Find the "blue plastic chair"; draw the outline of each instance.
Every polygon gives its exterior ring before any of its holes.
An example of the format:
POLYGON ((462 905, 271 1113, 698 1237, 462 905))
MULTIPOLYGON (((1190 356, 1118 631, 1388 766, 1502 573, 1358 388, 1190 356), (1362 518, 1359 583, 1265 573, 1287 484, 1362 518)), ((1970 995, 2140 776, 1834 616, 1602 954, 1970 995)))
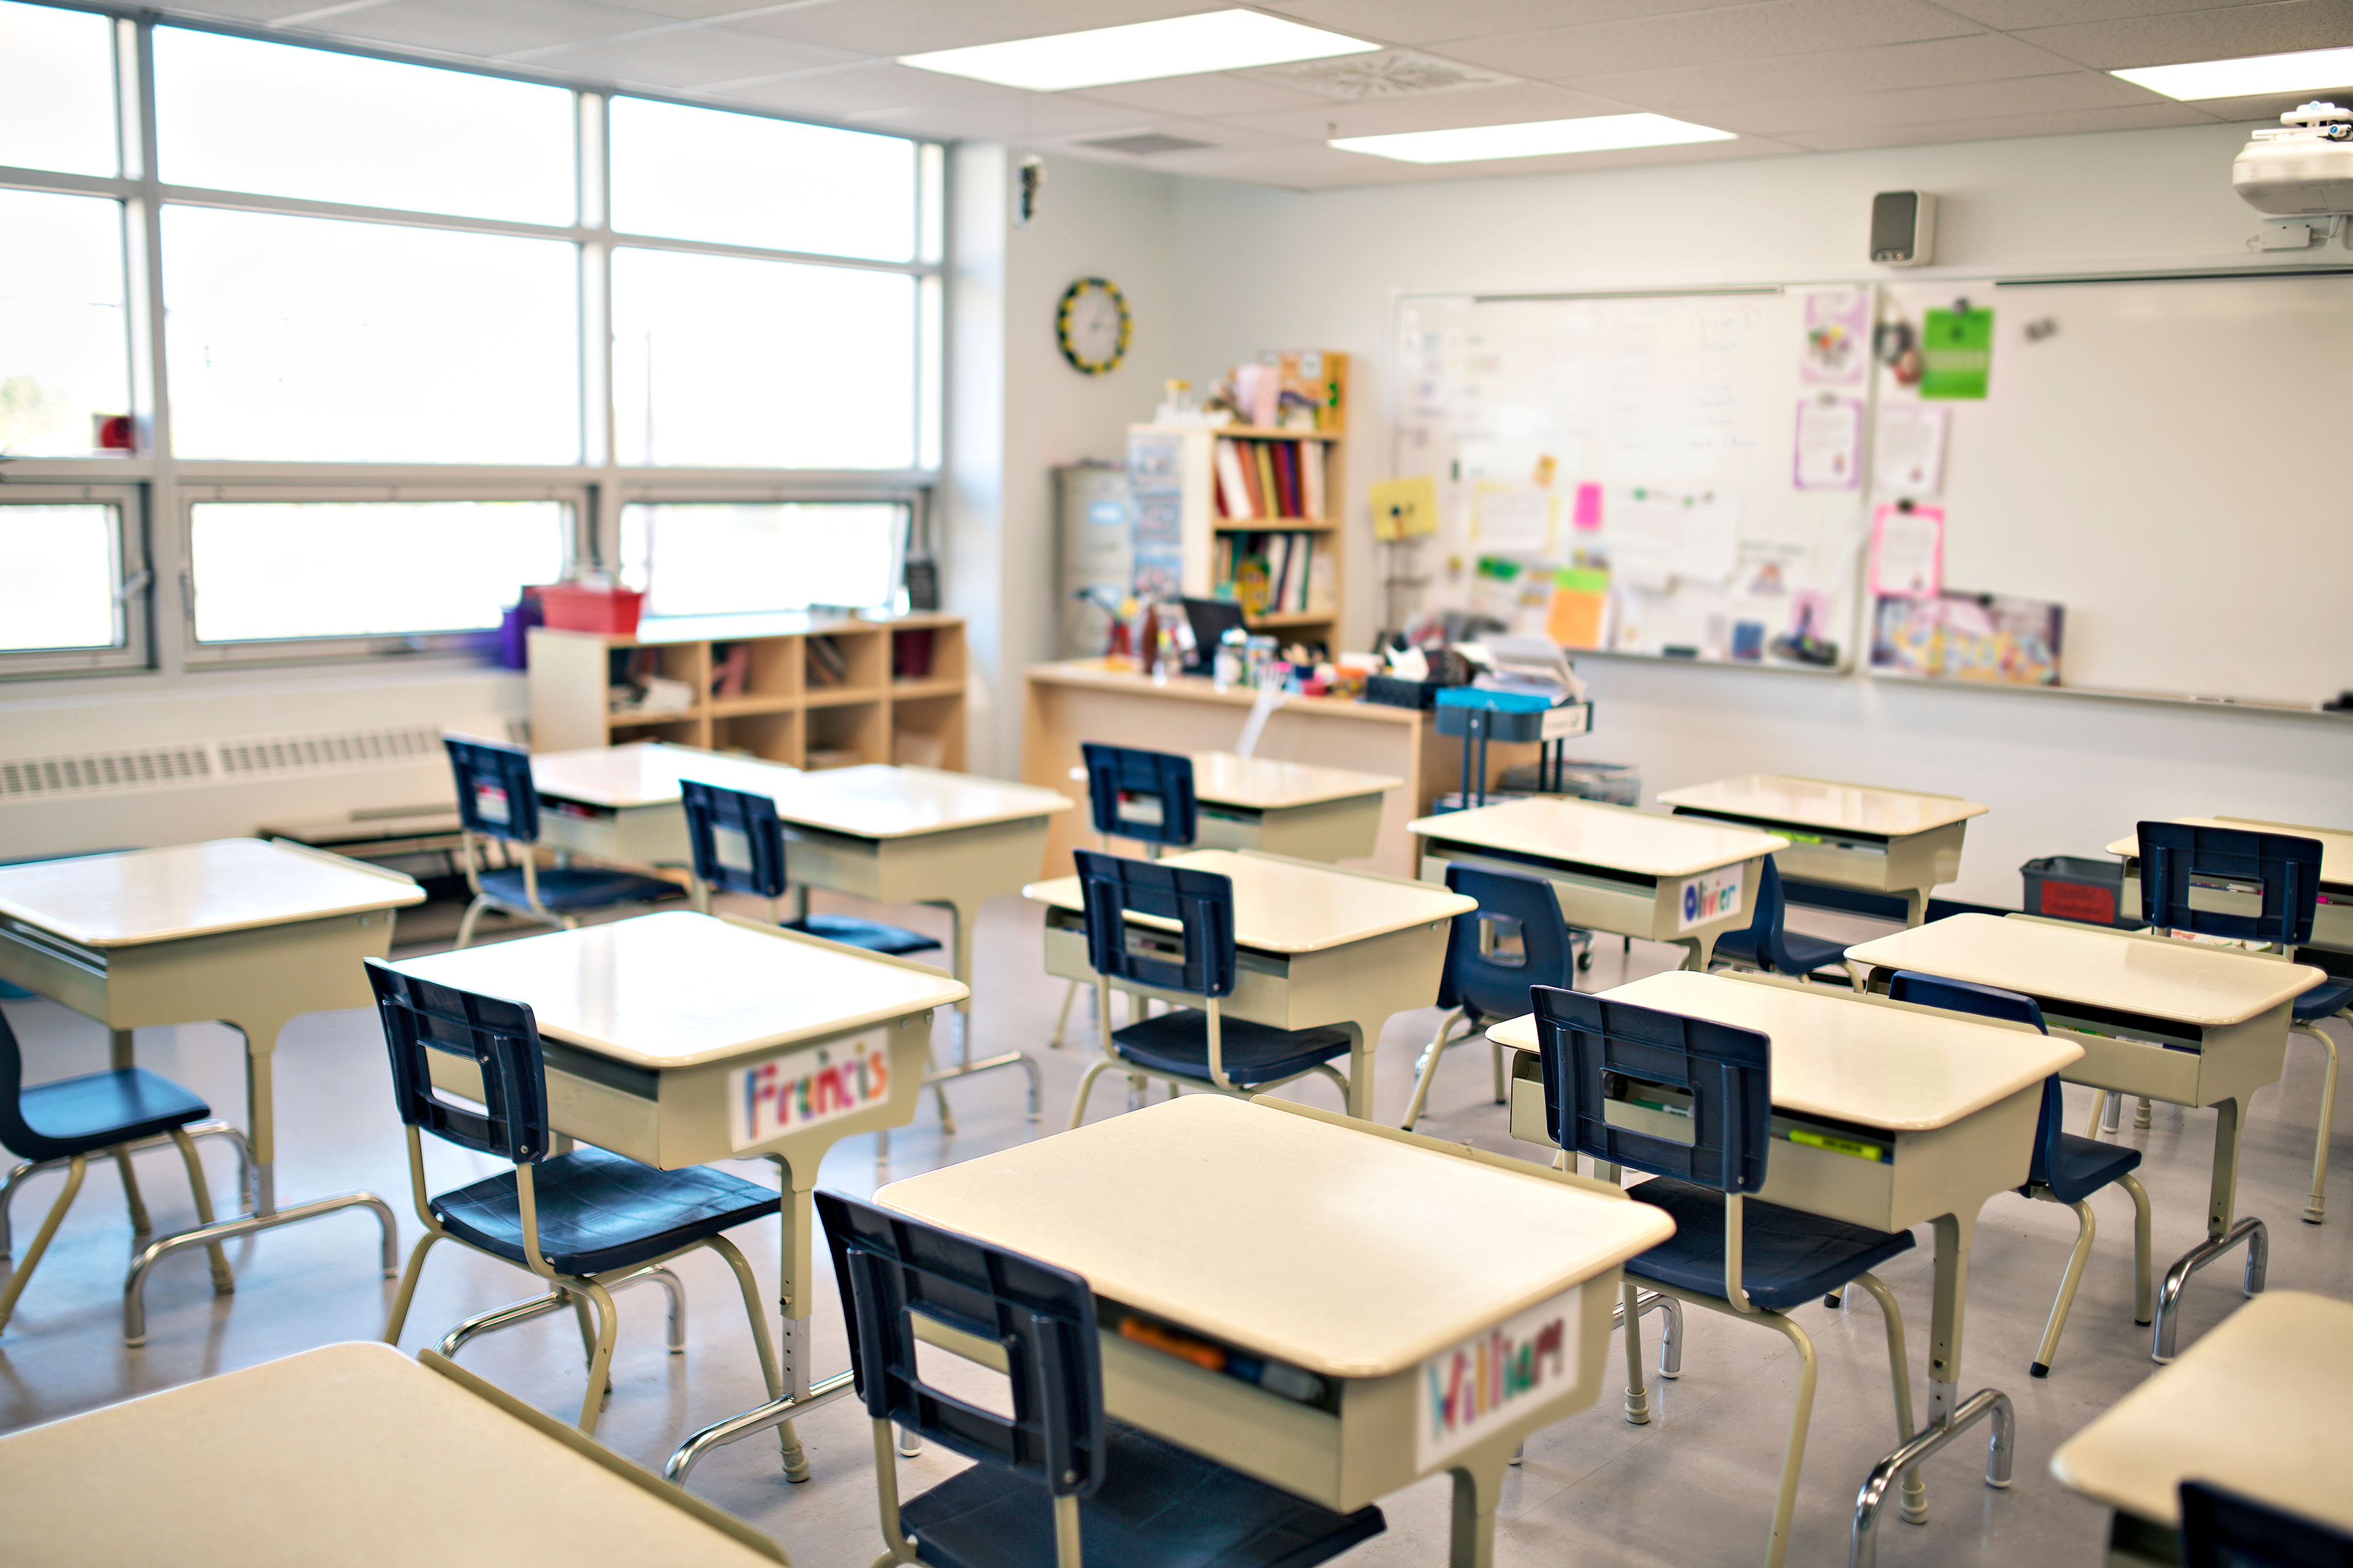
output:
POLYGON ((766 898, 770 921, 787 929, 867 951, 900 956, 941 949, 942 942, 919 931, 851 916, 815 913, 793 920, 781 920, 778 903, 787 889, 786 838, 773 799, 765 795, 732 790, 692 780, 681 780, 681 787, 691 848, 698 907, 708 912, 712 891, 745 893, 766 898))
MULTIPOLYGON (((1084 765, 1072 775, 1085 780, 1092 825, 1105 853, 1113 837, 1124 837, 1143 844, 1146 858, 1155 859, 1166 851, 1191 847, 1198 836, 1198 809, 1191 757, 1085 742, 1082 746, 1084 765)), ((1081 986, 1075 981, 1067 988, 1049 1044, 1050 1049, 1061 1047, 1071 1008, 1081 986)))
MULTIPOLYGON (((204 1173, 189 1128, 210 1118, 210 1108, 190 1090, 135 1065, 27 1087, 24 1083, 19 1045, 4 1014, 0 1014, 0 1143, 36 1169, 54 1161, 67 1164, 67 1179, 25 1257, 0 1290, 0 1331, 4 1331, 23 1292, 84 1182, 89 1154, 110 1150, 117 1162, 135 1233, 145 1234, 148 1223, 132 1167, 130 1144, 162 1135, 171 1137, 186 1166, 199 1225, 210 1225, 214 1217, 204 1173)), ((223 1295, 234 1290, 233 1277, 219 1245, 207 1247, 215 1291, 223 1295)))
POLYGON ((2334 1525, 2293 1513, 2208 1482, 2192 1479, 2179 1482, 2181 1561, 2185 1568, 2353 1568, 2353 1534, 2334 1525))
MULTIPOLYGON (((2048 1375, 2095 1236, 2095 1221, 2085 1199, 2111 1183, 2122 1186, 2131 1197, 2136 1210, 2136 1323, 2146 1327, 2153 1318, 2151 1217, 2148 1195, 2132 1173, 2142 1161, 2141 1152, 2064 1132, 2062 1080, 2057 1074, 2045 1078, 2027 1183, 2017 1190, 2021 1195, 2067 1205, 2077 1215, 2080 1230, 2031 1373, 2037 1378, 2048 1375)), ((1891 978, 1888 994, 1892 1000, 2025 1024, 2048 1034, 2039 1005, 2031 997, 1976 984, 1898 970, 1891 978)))
MULTIPOLYGON (((397 1343, 427 1254, 437 1242, 448 1238, 538 1275, 552 1286, 545 1298, 467 1321, 441 1342, 444 1355, 486 1327, 503 1327, 569 1303, 577 1316, 588 1363, 588 1384, 577 1426, 591 1435, 607 1390, 617 1322, 610 1289, 640 1278, 667 1277, 661 1266, 698 1246, 716 1251, 737 1276, 764 1375, 773 1397, 784 1389, 765 1320, 762 1293, 744 1256, 721 1232, 781 1212, 778 1193, 707 1166, 662 1171, 586 1143, 554 1153, 540 1040, 529 1005, 426 982, 370 958, 366 963, 389 1053, 396 1110, 406 1128, 415 1206, 426 1231, 409 1255, 382 1338, 397 1343), (513 1169, 427 1199, 421 1135, 425 1131, 469 1151, 510 1161, 513 1169), (431 1077, 434 1053, 470 1061, 480 1077, 480 1109, 437 1093, 431 1077)), ((682 1352, 674 1279, 671 1352, 682 1352)))
POLYGON ((1354 1048, 1353 1029, 1340 1026, 1289 1031, 1221 1015, 1220 1001, 1234 991, 1237 955, 1230 878, 1219 874, 1077 850, 1090 966, 1097 975, 1099 1016, 1108 1020, 1112 983, 1198 1001, 1198 1005, 1140 1019, 1105 1036, 1103 1054, 1082 1073, 1068 1126, 1081 1126, 1094 1079, 1108 1068, 1235 1096, 1248 1096, 1316 1072, 1332 1080, 1347 1104, 1348 1080, 1328 1064, 1354 1048), (1160 917, 1179 924, 1176 934, 1127 926, 1129 912, 1160 917))
MULTIPOLYGON (((1529 989, 1537 984, 1574 989, 1573 936, 1551 885, 1538 879, 1478 868, 1451 861, 1445 873, 1448 890, 1476 900, 1478 908, 1452 918, 1437 1006, 1448 1009, 1420 1059, 1417 1082, 1401 1126, 1410 1131, 1421 1115, 1440 1055, 1447 1046, 1475 1037, 1491 1022, 1522 1016, 1529 1010, 1529 989), (1516 950, 1501 942, 1506 926, 1516 930, 1516 950), (1459 1018, 1470 1027, 1452 1042, 1447 1037, 1459 1018)), ((1502 1046, 1492 1044, 1494 1103, 1505 1103, 1507 1090, 1502 1046)))
MULTIPOLYGON (((1860 1284, 1878 1300, 1884 1321, 1899 1444, 1914 1436, 1903 1323, 1897 1302, 1871 1271, 1914 1247, 1910 1232, 1881 1232, 1751 1198, 1766 1183, 1771 1113, 1770 1040, 1760 1032, 1542 985, 1533 991, 1549 1132, 1561 1148, 1597 1159, 1607 1180, 1624 1165, 1651 1176, 1629 1189, 1630 1198, 1662 1208, 1676 1222, 1673 1237, 1627 1261, 1622 1283, 1629 1422, 1647 1425, 1650 1416, 1641 1368, 1637 1282, 1665 1296, 1774 1328, 1798 1350, 1800 1375, 1766 1557, 1767 1568, 1778 1568, 1785 1556, 1814 1395, 1817 1361, 1810 1337, 1787 1314, 1848 1284, 1860 1284)), ((1926 1505, 1916 1466, 1904 1482, 1906 1516, 1918 1516, 1926 1505)))
POLYGON ((935 1568, 1312 1568, 1386 1530, 1376 1505, 1343 1516, 1105 1415, 1095 1298, 1081 1277, 1028 1257, 825 1191, 813 1194, 832 1253, 849 1335, 855 1384, 871 1420, 886 1562, 935 1568), (987 1411, 923 1378, 914 1314, 980 1341, 1005 1378, 1011 1415, 987 1411), (892 1425, 977 1462, 926 1492, 899 1499, 892 1425))
POLYGON ((1719 935, 1714 946, 1711 962, 1726 962, 1768 973, 1778 973, 1809 983, 1813 971, 1844 963, 1846 944, 1786 929, 1786 900, 1774 858, 1768 855, 1763 859, 1748 928, 1719 935))
POLYGON ((453 770, 461 826, 461 852, 471 900, 462 916, 455 947, 469 947, 480 912, 489 908, 566 929, 576 928, 578 913, 628 904, 680 898, 682 889, 668 880, 617 869, 569 867, 539 869, 533 848, 539 836, 538 801, 527 751, 505 743, 444 736, 453 770), (521 847, 519 865, 486 869, 478 864, 475 847, 478 837, 521 847))
MULTIPOLYGON (((2310 938, 2317 902, 2322 846, 2317 840, 2284 834, 2146 820, 2137 825, 2143 919, 2162 934, 2174 930, 2274 945, 2289 962, 2310 938), (2261 889, 2259 914, 2199 907, 2200 894, 2211 902, 2242 902, 2246 893, 2233 889, 2261 889)), ((2338 1047, 2319 1021, 2353 1013, 2353 981, 2327 980, 2309 988, 2292 1002, 2290 1028, 2318 1042, 2326 1057, 2310 1192, 2303 1219, 2317 1226, 2325 1221, 2325 1184, 2337 1079, 2338 1047)), ((2139 1124, 2146 1125, 2146 1100, 2139 1124)))

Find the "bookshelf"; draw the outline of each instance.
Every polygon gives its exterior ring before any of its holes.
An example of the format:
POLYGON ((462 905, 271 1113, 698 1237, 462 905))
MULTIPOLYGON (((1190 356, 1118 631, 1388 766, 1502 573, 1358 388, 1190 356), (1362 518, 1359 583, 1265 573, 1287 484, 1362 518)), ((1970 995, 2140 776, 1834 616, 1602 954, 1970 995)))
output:
POLYGON ((794 766, 818 768, 893 762, 960 771, 965 766, 965 703, 966 653, 963 621, 949 616, 917 615, 893 619, 778 615, 644 622, 633 637, 533 628, 529 635, 529 689, 533 750, 554 752, 656 740, 716 751, 738 751, 794 766), (620 673, 677 682, 685 688, 685 706, 616 710, 612 692, 620 673))
POLYGON ((1244 604, 1248 625, 1293 640, 1322 641, 1335 651, 1344 583, 1345 437, 1338 427, 1310 431, 1237 426, 1218 427, 1145 424, 1130 427, 1130 479, 1135 496, 1139 591, 1219 598, 1229 584, 1244 604))

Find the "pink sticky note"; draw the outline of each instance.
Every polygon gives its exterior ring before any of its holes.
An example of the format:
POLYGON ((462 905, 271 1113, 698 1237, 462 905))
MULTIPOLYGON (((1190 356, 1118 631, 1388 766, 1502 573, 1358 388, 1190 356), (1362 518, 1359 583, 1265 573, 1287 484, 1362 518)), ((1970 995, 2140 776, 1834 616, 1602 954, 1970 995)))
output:
POLYGON ((1577 485, 1572 521, 1575 528, 1583 531, 1597 531, 1602 526, 1602 489, 1600 485, 1588 482, 1577 485))

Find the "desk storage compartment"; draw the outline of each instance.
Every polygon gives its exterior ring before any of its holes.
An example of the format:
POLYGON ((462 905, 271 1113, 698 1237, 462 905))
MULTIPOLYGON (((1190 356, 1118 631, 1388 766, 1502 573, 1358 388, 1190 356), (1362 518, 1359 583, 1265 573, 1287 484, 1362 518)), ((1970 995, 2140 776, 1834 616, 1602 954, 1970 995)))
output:
POLYGON ((1341 1418, 1103 1331, 1099 1335, 1105 1410, 1113 1416, 1330 1508, 1345 1510, 1360 1505, 1341 1496, 1341 1418))

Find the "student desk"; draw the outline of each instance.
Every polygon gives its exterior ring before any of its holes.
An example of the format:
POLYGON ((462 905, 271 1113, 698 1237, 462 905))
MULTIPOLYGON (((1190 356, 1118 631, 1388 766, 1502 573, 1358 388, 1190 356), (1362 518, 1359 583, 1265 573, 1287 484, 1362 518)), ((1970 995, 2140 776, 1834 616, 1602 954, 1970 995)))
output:
MULTIPOLYGON (((1282 1102, 1196 1094, 882 1187, 874 1201, 914 1218, 1025 1253, 1082 1275, 1102 1300, 1101 1358, 1108 1414, 1338 1511, 1348 1511, 1442 1469, 1454 1475, 1451 1563, 1465 1568, 1491 1563, 1497 1493, 1516 1446, 1530 1433, 1591 1405, 1599 1392, 1622 1261, 1672 1235, 1671 1220, 1593 1183, 1495 1155, 1282 1102), (1500 1391, 1472 1387, 1487 1356, 1514 1346, 1529 1356, 1529 1381, 1500 1391)), ((944 1345, 981 1360, 996 1349, 974 1339, 944 1345)))
POLYGON ((1967 821, 1988 811, 1985 805, 1954 797, 1782 775, 1750 774, 1663 793, 1658 799, 1679 815, 1727 822, 1787 837, 1792 843, 1776 858, 1782 877, 1873 892, 1900 893, 1907 903, 1905 925, 1919 925, 1932 888, 1957 879, 1967 821))
POLYGON ((747 1526, 669 1485, 429 1352, 420 1365, 384 1343, 338 1343, 232 1372, 0 1437, 0 1510, 16 1568, 165 1562, 198 1568, 439 1568, 452 1562, 681 1563, 741 1568, 783 1562, 783 1553, 747 1526))
MULTIPOLYGON (((1477 907, 1474 900, 1423 883, 1335 868, 1254 851, 1198 850, 1164 858, 1158 864, 1222 874, 1232 879, 1237 963, 1235 991, 1220 1005, 1230 1016, 1287 1030, 1338 1026, 1351 1033, 1348 1113, 1360 1119, 1372 1115, 1374 1063, 1383 1025, 1396 1012, 1431 1005, 1439 991, 1451 920, 1477 907)), ((1080 879, 1074 876, 1033 884, 1024 895, 1048 906, 1044 936, 1045 966, 1051 974, 1092 984, 1080 879)), ((1123 984, 1121 989, 1181 1007, 1198 1005, 1198 997, 1123 984)), ((1169 922, 1131 914, 1132 927, 1169 929, 1169 922)))
POLYGON ((248 1057, 248 1130, 252 1157, 251 1212, 155 1240, 140 1252, 125 1282, 124 1337, 132 1347, 145 1342, 143 1286, 166 1255, 354 1207, 373 1209, 383 1226, 383 1268, 387 1278, 396 1272, 396 1229, 391 1208, 373 1194, 354 1193, 280 1207, 275 1194, 272 1056, 284 1025, 301 1013, 369 1006, 372 1000, 361 960, 390 952, 396 909, 421 902, 426 894, 408 878, 297 846, 235 838, 0 868, 0 977, 51 998, 110 1027, 113 1066, 131 1066, 135 1028, 216 1019, 243 1034, 248 1057))
MULTIPOLYGON (((1968 1265, 1977 1215, 1988 1198, 2026 1182, 2044 1079, 2084 1056, 2078 1045, 2012 1025, 1762 976, 1664 972, 1601 994, 1615 1000, 1763 1032, 1771 1038, 1771 1140, 1762 1200, 1887 1232, 1933 1224, 1934 1269, 1928 1422, 1921 1434, 1875 1468, 1858 1505, 1854 1537, 1864 1561, 1886 1483, 1989 1412, 1996 1417, 1988 1480, 2007 1485, 2010 1446, 2009 1401, 1994 1389, 1957 1399, 1968 1265)), ((1509 1122, 1514 1137, 1550 1144, 1534 1016, 1494 1025, 1489 1037, 1516 1050, 1509 1122)), ((1643 1110, 1629 1106, 1607 1118, 1643 1131, 1643 1110)))
POLYGON ((2110 1564, 2179 1564, 2179 1484, 2188 1479, 2207 1481, 2284 1510, 2353 1532, 2353 1303, 2284 1289, 2266 1295, 2235 1311, 2168 1366, 2124 1396, 2055 1451, 2052 1473, 2073 1490, 2114 1510, 2108 1544, 2110 1564))
POLYGON ((801 773, 786 765, 659 742, 636 742, 618 746, 536 753, 532 758, 533 776, 542 805, 541 845, 624 863, 687 865, 691 861, 679 784, 684 778, 754 794, 771 795, 801 773))
POLYGON ((1446 863, 1457 861, 1492 870, 1540 877, 1552 884, 1570 926, 1675 943, 1687 949, 1683 967, 1704 971, 1718 936, 1747 924, 1763 858, 1790 847, 1785 837, 1747 829, 1677 820, 1625 807, 1538 796, 1419 819, 1409 826, 1422 839, 1420 875, 1442 883, 1446 863))
POLYGON ((1324 862, 1374 856, 1386 792, 1402 787, 1405 781, 1394 776, 1237 755, 1220 751, 1193 753, 1198 848, 1252 849, 1324 862))
POLYGON ((2170 1361, 2178 1334, 2179 1297, 2190 1275, 2246 1240, 2250 1244, 2244 1288, 2251 1296, 2263 1289, 2268 1249, 2267 1231, 2260 1218, 2233 1219, 2240 1129, 2246 1097, 2281 1075, 2292 998, 2324 977, 2319 971, 2248 953, 2065 921, 1967 913, 1851 947, 1848 959, 1878 971, 1909 970, 2022 993, 2036 999, 2053 1037, 2080 1045, 2083 1058, 2062 1075, 2069 1081, 2193 1108, 2214 1107, 2217 1114, 2206 1240, 2171 1266, 2158 1296, 2152 1359, 2170 1361))
MULTIPOLYGON (((665 1474, 680 1479, 710 1447, 781 1425, 787 1477, 804 1480, 807 1465, 788 1422, 849 1388, 848 1373, 811 1383, 810 1321, 817 1286, 811 1261, 812 1188, 824 1153, 839 1139, 910 1121, 927 1065, 932 1010, 961 1001, 966 988, 925 964, 860 952, 758 922, 670 911, 401 962, 397 969, 421 979, 531 1005, 541 1034, 553 1129, 664 1170, 729 1159, 768 1158, 777 1165, 785 1195, 780 1256, 784 1394, 767 1405, 695 1433, 671 1458, 665 1474), (885 1068, 859 1087, 845 1074, 828 1105, 819 1074, 860 1060, 885 1068), (796 1102, 789 1096, 806 1081, 818 1099, 796 1102)), ((480 1073, 471 1061, 436 1052, 433 1080, 449 1093, 480 1100, 480 1073)), ((499 1326, 565 1306, 558 1291, 517 1307, 499 1326)))
MULTIPOLYGON (((2318 840, 2322 847, 2319 900, 2315 910, 2310 947, 2353 954, 2353 830, 2328 829, 2250 818, 2184 816, 2171 820, 2185 825, 2291 835, 2318 840)), ((2123 837, 2107 846, 2108 852, 2124 859, 2124 886, 2120 895, 2120 916, 2137 917, 2141 907, 2137 836, 2123 837)), ((2251 913, 2258 912, 2255 900, 2249 897, 2232 907, 2251 913)))

